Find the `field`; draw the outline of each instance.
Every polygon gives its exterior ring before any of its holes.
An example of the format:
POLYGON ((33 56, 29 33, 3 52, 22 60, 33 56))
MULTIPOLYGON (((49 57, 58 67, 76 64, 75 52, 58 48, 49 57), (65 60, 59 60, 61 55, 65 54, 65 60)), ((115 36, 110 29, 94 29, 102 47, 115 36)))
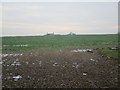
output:
POLYGON ((8 51, 6 52, 11 51, 9 52, 16 51, 30 50, 41 49, 49 49, 53 50, 58 49, 70 48, 74 48, 91 47, 111 47, 109 46, 113 47, 118 46, 118 35, 56 35, 54 36, 32 36, 24 37, 26 36, 20 37, 6 37, 2 38, 3 42, 2 41, 3 48, 3 52, 8 51), (23 46, 19 46, 20 45, 25 45, 23 46), (18 45, 18 46, 14 46, 17 45, 18 45), (28 46, 25 46, 26 45, 28 46))
POLYGON ((118 87, 118 69, 120 65, 118 63, 118 47, 117 50, 118 44, 118 36, 119 35, 115 34, 107 35, 64 35, 42 36, 31 36, 3 37, 2 40, 2 51, 3 51, 2 55, 3 75, 2 80, 3 88, 86 88, 84 87, 93 88, 101 88, 118 87))

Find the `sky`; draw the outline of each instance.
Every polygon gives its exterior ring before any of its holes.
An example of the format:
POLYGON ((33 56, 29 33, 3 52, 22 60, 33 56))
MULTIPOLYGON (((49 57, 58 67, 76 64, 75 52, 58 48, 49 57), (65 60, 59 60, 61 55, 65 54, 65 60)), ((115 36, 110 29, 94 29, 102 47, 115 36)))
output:
POLYGON ((3 3, 2 12, 2 35, 5 36, 16 36, 35 35, 43 35, 47 33, 48 32, 53 32, 57 34, 68 34, 69 32, 73 32, 79 34, 113 34, 118 32, 118 3, 116 2, 55 2, 46 2, 32 3, 25 2, 17 3, 13 2, 11 3, 3 3))

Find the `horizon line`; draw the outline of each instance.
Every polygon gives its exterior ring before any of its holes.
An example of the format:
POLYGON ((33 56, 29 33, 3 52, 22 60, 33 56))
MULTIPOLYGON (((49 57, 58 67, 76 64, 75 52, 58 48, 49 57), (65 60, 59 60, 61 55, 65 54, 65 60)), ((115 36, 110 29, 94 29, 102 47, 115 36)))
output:
MULTIPOLYGON (((10 37, 23 36, 44 36, 48 34, 36 34, 34 35, 1 35, 0 37, 10 37)), ((112 34, 119 34, 117 33, 83 33, 79 34, 75 33, 75 35, 99 35, 112 34)), ((65 34, 54 33, 54 35, 69 35, 69 33, 65 34)), ((73 31, 73 33, 74 33, 74 32, 73 31)))

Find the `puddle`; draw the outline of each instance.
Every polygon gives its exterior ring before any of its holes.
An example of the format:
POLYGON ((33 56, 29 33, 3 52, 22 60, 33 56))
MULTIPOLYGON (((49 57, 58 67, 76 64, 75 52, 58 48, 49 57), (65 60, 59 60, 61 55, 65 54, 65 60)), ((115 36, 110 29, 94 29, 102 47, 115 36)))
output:
POLYGON ((71 52, 93 52, 95 50, 91 49, 79 49, 75 50, 71 50, 71 52))
POLYGON ((17 81, 23 77, 19 75, 16 76, 13 76, 14 81, 17 81))
POLYGON ((19 48, 19 46, 23 47, 27 47, 29 45, 12 45, 14 46, 18 46, 19 48))
POLYGON ((11 56, 22 56, 24 54, 0 54, 0 56, 4 57, 11 56))

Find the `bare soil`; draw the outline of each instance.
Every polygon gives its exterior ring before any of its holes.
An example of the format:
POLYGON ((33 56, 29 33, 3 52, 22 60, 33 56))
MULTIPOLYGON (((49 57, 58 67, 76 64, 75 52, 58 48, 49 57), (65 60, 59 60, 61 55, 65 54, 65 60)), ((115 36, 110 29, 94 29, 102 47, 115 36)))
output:
MULTIPOLYGON (((50 50, 32 50, 34 51, 30 51, 22 52, 23 56, 11 56, 3 57, 2 60, 3 58, 2 75, 3 73, 2 80, 2 87, 5 88, 100 88, 113 88, 118 87, 118 61, 112 58, 105 56, 102 55, 94 51, 93 53, 89 52, 77 52, 77 53, 64 50, 58 50, 54 51, 50 50), (18 78, 16 79, 12 77, 17 76, 20 75, 21 77, 22 78, 18 78), (17 64, 19 65, 15 65, 15 62, 19 63, 17 64)), ((22 53, 21 52, 17 52, 20 53, 22 53)))

